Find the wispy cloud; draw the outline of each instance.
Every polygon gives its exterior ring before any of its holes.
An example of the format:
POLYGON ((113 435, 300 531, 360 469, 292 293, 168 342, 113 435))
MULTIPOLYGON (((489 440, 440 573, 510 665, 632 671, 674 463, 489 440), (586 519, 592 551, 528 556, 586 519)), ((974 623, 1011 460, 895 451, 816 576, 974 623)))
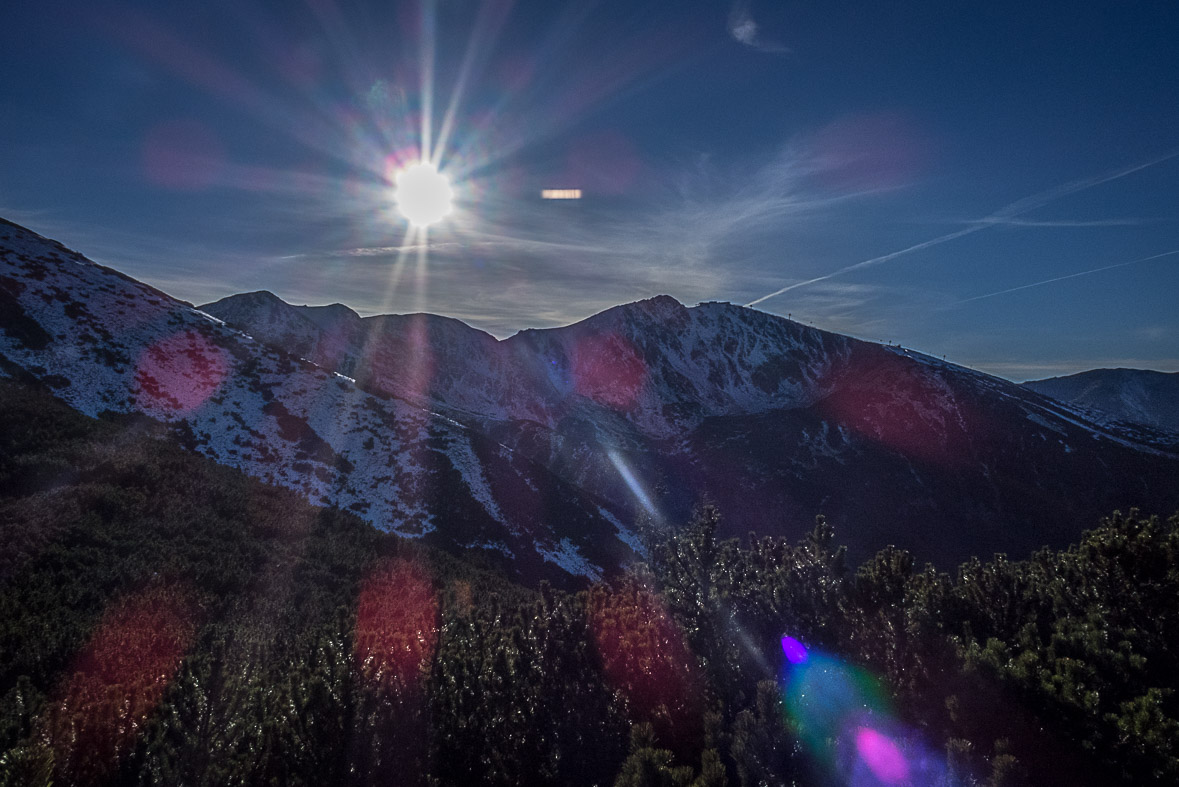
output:
POLYGON ((745 0, 739 0, 733 7, 730 13, 728 21, 728 30, 730 35, 734 40, 743 45, 765 53, 780 54, 790 53, 790 49, 780 42, 767 39, 763 36, 757 23, 753 17, 748 4, 745 0))
POLYGON ((455 245, 429 250, 427 276, 419 281, 406 276, 387 302, 380 297, 392 267, 376 256, 339 261, 345 268, 310 259, 293 262, 286 278, 306 297, 314 297, 329 269, 348 271, 346 275, 336 274, 337 290, 345 301, 362 314, 417 308, 419 297, 424 295, 427 309, 460 319, 501 337, 525 327, 547 327, 576 321, 609 307, 665 291, 687 302, 709 298, 722 283, 723 274, 713 269, 676 266, 659 262, 637 264, 633 258, 604 253, 579 251, 556 254, 536 249, 526 250, 494 245, 476 251, 455 245))
MULTIPOLYGON (((527 325, 539 327, 572 322, 619 303, 666 292, 686 303, 726 297, 736 286, 748 292, 772 283, 761 267, 768 254, 777 255, 783 235, 804 227, 840 203, 879 191, 839 192, 820 186, 815 177, 823 167, 794 146, 786 145, 761 159, 720 165, 706 155, 671 167, 674 177, 660 181, 654 173, 640 194, 585 199, 574 205, 522 200, 493 187, 483 189, 478 215, 440 228, 429 241, 429 307, 501 335, 527 325)), ((854 304, 836 287, 813 293, 829 300, 806 311, 852 325, 854 304)), ((377 266, 385 255, 392 261, 401 247, 379 243, 333 251, 330 256, 377 266)), ((404 291, 394 302, 394 309, 411 300, 404 291)), ((869 333, 871 329, 862 318, 855 327, 869 333)), ((353 305, 364 313, 366 297, 353 305)), ((851 297, 875 297, 863 292, 851 297)))
POLYGON ((461 241, 448 240, 396 245, 360 247, 285 255, 278 258, 286 260, 310 258, 387 257, 409 252, 426 251, 432 253, 445 253, 503 251, 530 251, 608 253, 617 252, 608 247, 509 237, 483 235, 479 238, 461 241))
MULTIPOLYGON (((130 234, 98 227, 72 226, 56 233, 66 243, 176 296, 202 303, 237 292, 265 288, 294 303, 342 301, 363 314, 424 309, 456 317, 502 336, 526 326, 544 327, 577 320, 619 303, 666 292, 686 303, 725 297, 737 282, 753 276, 753 287, 771 284, 758 273, 758 261, 765 256, 766 238, 802 225, 838 202, 858 195, 818 189, 813 178, 818 165, 787 145, 767 156, 720 164, 705 155, 661 170, 652 169, 634 192, 583 200, 579 205, 555 205, 491 183, 480 184, 477 206, 455 212, 455 220, 431 229, 427 242, 413 238, 402 248, 403 223, 388 210, 372 211, 381 194, 335 201, 313 188, 268 201, 249 214, 216 217, 217 231, 189 246, 163 237, 130 234), (399 259, 426 252, 425 276, 395 275, 399 259), (257 226, 296 226, 307 230, 303 240, 286 231, 255 239, 257 226), (231 245, 234 239, 246 238, 253 251, 231 245)), ((30 223, 46 231, 45 219, 30 223)))
POLYGON ((873 192, 831 192, 816 188, 812 177, 820 166, 791 146, 785 146, 754 166, 718 168, 709 157, 700 157, 691 166, 682 168, 672 193, 640 213, 618 216, 590 229, 600 243, 636 259, 664 259, 683 265, 716 265, 727 261, 717 256, 722 248, 761 241, 767 234, 777 234, 835 206, 873 192))
POLYGON ((1178 157, 1179 150, 1175 150, 1149 161, 1117 169, 1098 175, 1070 182, 1054 188, 1013 202, 960 230, 930 239, 893 252, 868 259, 839 269, 828 274, 788 285, 752 301, 746 306, 753 306, 793 290, 804 287, 858 270, 878 265, 909 254, 942 244, 1009 221, 1068 196, 1130 175, 1178 157))

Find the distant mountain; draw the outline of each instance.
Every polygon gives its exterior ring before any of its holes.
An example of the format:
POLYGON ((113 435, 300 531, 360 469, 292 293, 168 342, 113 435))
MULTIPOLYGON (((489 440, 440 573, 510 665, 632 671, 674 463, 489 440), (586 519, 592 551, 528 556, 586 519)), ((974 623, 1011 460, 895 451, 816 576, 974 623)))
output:
POLYGON ((1081 408, 1093 410, 1112 418, 1179 433, 1179 372, 1169 373, 1155 371, 1119 368, 1115 369, 1098 369, 1065 376, 1025 382, 1023 386, 1039 393, 1081 408))
POLYGON ((0 370, 51 385, 65 402, 86 413, 139 411, 170 423, 191 448, 261 479, 303 492, 311 501, 354 511, 377 527, 501 564, 524 578, 558 569, 588 578, 610 573, 639 547, 632 525, 675 526, 704 498, 720 506, 728 536, 754 532, 800 538, 823 512, 858 558, 888 542, 945 566, 996 551, 1018 554, 1075 540, 1078 526, 1116 508, 1179 509, 1179 452, 1173 439, 1154 431, 1103 422, 1012 383, 905 350, 867 343, 731 304, 709 303, 687 308, 666 295, 618 306, 567 327, 522 332, 502 342, 457 320, 426 314, 360 317, 345 306, 295 307, 266 292, 234 296, 197 310, 22 228, 0 224, 0 370))

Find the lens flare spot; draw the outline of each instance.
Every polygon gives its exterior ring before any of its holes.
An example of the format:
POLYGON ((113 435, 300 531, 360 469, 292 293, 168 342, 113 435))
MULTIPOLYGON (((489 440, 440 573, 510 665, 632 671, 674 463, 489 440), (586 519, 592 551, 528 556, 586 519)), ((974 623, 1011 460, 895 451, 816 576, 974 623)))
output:
POLYGON ((613 591, 597 587, 590 594, 587 612, 594 643, 601 659, 605 681, 625 698, 632 720, 652 722, 660 740, 672 743, 694 740, 700 733, 699 725, 702 699, 700 681, 695 661, 681 631, 657 594, 641 585, 627 584, 613 591))
POLYGON ((598 194, 616 195, 628 193, 636 184, 642 169, 642 163, 638 153, 629 139, 619 132, 611 130, 584 137, 574 142, 568 154, 564 176, 565 182, 580 184, 598 194))
POLYGON ((897 745, 892 739, 869 727, 861 727, 856 730, 855 739, 856 751, 877 779, 887 784, 897 784, 909 779, 909 769, 905 758, 897 745))
POLYGON ((196 121, 184 119, 161 123, 147 132, 142 149, 142 162, 146 178, 156 186, 179 191, 192 191, 205 189, 215 184, 225 167, 225 155, 220 141, 208 127, 196 121))
POLYGON ((389 684, 405 689, 417 689, 424 678, 426 666, 433 657, 437 643, 438 621, 438 606, 432 582, 425 570, 413 562, 398 558, 389 561, 371 572, 362 586, 358 601, 355 638, 355 655, 359 673, 370 682, 389 684))
POLYGON ((939 376, 891 349, 875 347, 854 354, 833 367, 824 383, 833 393, 816 405, 823 416, 835 421, 861 436, 913 459, 944 465, 960 464, 970 458, 970 447, 985 433, 985 426, 972 411, 965 397, 955 396, 939 376))
POLYGON ((424 227, 437 223, 452 212, 454 193, 448 177, 442 174, 430 163, 420 161, 395 174, 395 199, 400 213, 415 227, 424 227))
POLYGON ((822 750, 825 740, 839 737, 850 721, 866 713, 885 718, 890 715, 878 683, 865 671, 844 663, 838 659, 817 652, 809 653, 806 662, 790 670, 784 688, 785 707, 795 722, 803 742, 816 750, 822 750))
POLYGON ((894 111, 843 118, 819 131, 811 141, 812 154, 818 166, 818 176, 834 187, 858 190, 899 187, 908 182, 923 169, 930 157, 932 146, 928 137, 911 118, 894 111))
POLYGON ((40 724, 40 735, 53 746, 57 759, 56 770, 64 783, 76 783, 80 776, 77 769, 98 768, 103 777, 133 750, 138 731, 154 711, 177 672, 195 634, 197 609, 191 596, 184 587, 154 587, 129 596, 109 607, 74 662, 73 671, 54 700, 48 703, 40 724))
POLYGON ((794 638, 784 634, 781 639, 781 645, 785 656, 790 663, 795 664, 799 664, 804 663, 807 659, 807 650, 801 642, 794 638))
POLYGON ((573 347, 572 360, 573 374, 576 392, 600 404, 621 410, 631 409, 637 404, 647 379, 647 368, 637 349, 620 334, 610 334, 585 336, 573 347))
POLYGON ((196 330, 188 330, 165 338, 149 347, 138 360, 135 382, 141 404, 150 410, 187 413, 196 409, 218 389, 230 372, 230 360, 225 352, 196 330))

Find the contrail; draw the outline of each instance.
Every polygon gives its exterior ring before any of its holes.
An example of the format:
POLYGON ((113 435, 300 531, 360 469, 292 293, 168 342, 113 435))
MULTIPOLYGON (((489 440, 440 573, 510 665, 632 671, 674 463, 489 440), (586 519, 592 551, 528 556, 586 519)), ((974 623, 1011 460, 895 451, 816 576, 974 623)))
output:
POLYGON ((1061 276, 998 291, 976 296, 959 301, 950 305, 955 306, 979 300, 1056 282, 1140 263, 1173 255, 1179 254, 1179 249, 1170 251, 1146 257, 1061 276))
POLYGON ((787 286, 747 303, 748 308, 789 291, 823 281, 863 268, 880 264, 901 256, 965 236, 994 225, 1006 223, 1010 219, 1039 208, 1064 197, 1129 175, 1172 159, 1179 155, 1179 148, 1149 161, 1125 167, 1099 175, 1070 182, 1046 191, 1018 200, 1003 207, 964 229, 931 239, 897 251, 856 263, 827 274, 787 286))
POLYGON ((750 302, 746 306, 751 307, 771 298, 775 297, 791 290, 819 282, 862 268, 872 266, 906 254, 946 242, 978 231, 984 228, 989 224, 979 223, 958 231, 919 243, 901 250, 860 262, 821 276, 787 286, 750 302))
POLYGON ((1156 219, 1138 218, 1131 218, 1123 218, 1088 220, 1039 220, 1016 218, 990 218, 979 221, 967 222, 971 224, 985 224, 989 226, 1029 227, 1036 228, 1077 228, 1136 226, 1156 222, 1156 219))

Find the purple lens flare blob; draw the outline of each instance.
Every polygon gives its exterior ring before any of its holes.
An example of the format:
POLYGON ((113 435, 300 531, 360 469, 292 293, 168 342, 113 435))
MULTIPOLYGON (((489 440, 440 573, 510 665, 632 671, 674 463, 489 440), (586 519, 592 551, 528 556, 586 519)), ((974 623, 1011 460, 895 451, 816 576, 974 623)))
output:
POLYGON ((787 660, 794 664, 801 664, 807 660, 807 649, 801 642, 794 638, 784 634, 781 639, 782 648, 787 660))

